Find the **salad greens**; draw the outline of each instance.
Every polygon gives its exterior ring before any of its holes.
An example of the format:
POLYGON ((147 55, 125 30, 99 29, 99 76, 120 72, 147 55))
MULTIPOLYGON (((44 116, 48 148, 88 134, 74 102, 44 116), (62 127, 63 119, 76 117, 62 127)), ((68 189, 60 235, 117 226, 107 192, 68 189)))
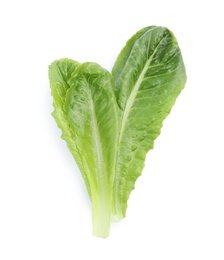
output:
POLYGON ((149 150, 153 148, 155 139, 160 133, 163 121, 169 113, 177 97, 186 84, 186 74, 184 64, 178 44, 172 32, 163 27, 149 26, 137 32, 127 43, 119 55, 111 73, 95 63, 89 62, 81 64, 69 59, 61 59, 54 62, 49 66, 49 76, 53 99, 54 112, 52 114, 62 132, 62 137, 66 142, 72 154, 78 165, 86 185, 92 204, 93 235, 104 238, 109 235, 111 221, 120 220, 125 217, 129 195, 134 188, 135 182, 142 172, 146 155, 149 150))

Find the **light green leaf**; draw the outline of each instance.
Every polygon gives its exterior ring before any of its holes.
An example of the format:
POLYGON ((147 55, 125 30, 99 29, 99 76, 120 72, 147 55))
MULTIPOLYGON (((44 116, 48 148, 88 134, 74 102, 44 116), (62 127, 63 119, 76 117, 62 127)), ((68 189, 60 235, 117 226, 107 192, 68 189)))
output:
POLYGON ((178 95, 184 87, 186 80, 186 76, 185 69, 180 50, 175 37, 168 29, 162 27, 150 26, 139 31, 129 40, 124 48, 119 55, 112 72, 115 82, 115 88, 117 100, 120 110, 121 123, 118 140, 118 144, 116 156, 116 165, 114 187, 114 207, 113 211, 114 219, 118 220, 126 216, 127 201, 131 192, 134 188, 136 179, 140 176, 144 165, 146 154, 154 145, 154 141, 159 134, 161 129, 163 120, 167 117, 178 95))
MULTIPOLYGON (((78 164, 86 183, 87 188, 91 197, 93 210, 93 235, 101 237, 107 237, 109 233, 111 218, 111 211, 113 183, 115 168, 115 158, 118 133, 118 109, 114 93, 114 88, 111 74, 100 66, 94 63, 85 63, 75 67, 77 68, 66 78, 62 73, 60 79, 67 84, 62 85, 67 88, 64 93, 60 87, 63 102, 57 104, 57 97, 53 91, 53 96, 55 100, 56 111, 60 110, 66 122, 66 127, 61 127, 65 139, 78 164)), ((58 89, 58 85, 55 80, 53 87, 58 89)), ((53 76, 49 78, 52 81, 53 76)), ((53 70, 52 66, 49 71, 53 70)), ((55 117, 57 122, 58 116, 55 117)), ((61 122, 61 118, 58 120, 61 122)))
POLYGON ((52 114, 58 126, 62 131, 62 137, 66 142, 75 160, 79 167, 86 185, 90 198, 91 196, 90 185, 87 177, 86 170, 87 172, 86 166, 83 162, 83 158, 78 149, 76 142, 76 133, 72 129, 64 109, 65 101, 67 92, 70 87, 68 83, 72 73, 73 73, 79 64, 78 62, 68 59, 61 59, 53 62, 49 67, 49 76, 50 84, 52 92, 51 93, 53 97, 53 102, 54 110, 52 114))
POLYGON ((76 134, 72 131, 71 127, 64 110, 64 106, 66 97, 67 90, 71 87, 67 84, 72 74, 79 64, 78 62, 68 59, 61 59, 53 62, 49 67, 49 74, 50 86, 52 91, 51 93, 53 97, 53 102, 54 110, 52 114, 58 126, 62 131, 62 137, 66 142, 82 173, 84 179, 90 196, 91 196, 88 180, 86 177, 82 160, 82 156, 79 153, 76 144, 76 134))

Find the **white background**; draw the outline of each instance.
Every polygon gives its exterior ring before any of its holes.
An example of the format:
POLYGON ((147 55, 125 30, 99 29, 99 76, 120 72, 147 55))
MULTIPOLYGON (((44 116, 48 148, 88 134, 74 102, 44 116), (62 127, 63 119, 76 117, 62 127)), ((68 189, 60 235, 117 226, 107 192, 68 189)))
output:
POLYGON ((224 63, 223 9, 221 0, 205 1, 151 0, 123 1, 77 0, 49 1, 2 0, 0 4, 0 242, 0 260, 40 260, 104 259, 111 260, 135 259, 148 260, 200 260, 224 260, 224 129, 224 63), (149 152, 143 174, 136 183, 136 188, 131 195, 126 219, 112 224, 110 237, 104 240, 91 236, 91 205, 80 173, 65 144, 60 138, 61 133, 51 115, 53 109, 48 79, 48 66, 53 60, 65 57, 80 61, 95 61, 110 71, 120 50, 128 39, 138 30, 149 25, 158 25, 165 26, 172 30, 177 38, 182 51, 187 71, 188 79, 186 87, 179 97, 169 117, 165 120, 161 135, 156 141, 154 150, 149 152))

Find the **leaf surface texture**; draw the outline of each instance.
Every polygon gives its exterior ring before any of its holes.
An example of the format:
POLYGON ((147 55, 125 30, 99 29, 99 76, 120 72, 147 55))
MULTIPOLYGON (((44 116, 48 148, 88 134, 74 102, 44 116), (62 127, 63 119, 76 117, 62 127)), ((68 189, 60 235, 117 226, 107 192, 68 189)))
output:
POLYGON ((66 141, 69 148, 78 165, 84 179, 92 203, 93 235, 105 238, 109 235, 110 224, 111 220, 119 220, 125 217, 128 199, 137 179, 141 174, 147 152, 153 148, 155 140, 160 133, 163 121, 171 111, 177 97, 186 84, 186 73, 180 49, 173 33, 164 27, 150 26, 139 31, 129 40, 119 55, 111 73, 104 69, 96 63, 88 62, 81 64, 75 61, 67 59, 61 59, 52 63, 49 68, 49 76, 53 99, 54 112, 52 113, 59 127, 62 131, 62 138, 66 141))
POLYGON ((180 50, 175 37, 167 28, 151 26, 143 29, 135 34, 127 43, 119 55, 112 72, 115 80, 115 87, 117 100, 120 110, 121 125, 119 134, 116 163, 114 191, 117 195, 115 199, 114 210, 115 219, 122 219, 125 215, 127 205, 127 201, 131 192, 134 188, 135 181, 141 174, 144 164, 146 153, 153 148, 155 139, 160 133, 163 121, 169 113, 178 95, 184 87, 186 80, 185 69, 180 50))

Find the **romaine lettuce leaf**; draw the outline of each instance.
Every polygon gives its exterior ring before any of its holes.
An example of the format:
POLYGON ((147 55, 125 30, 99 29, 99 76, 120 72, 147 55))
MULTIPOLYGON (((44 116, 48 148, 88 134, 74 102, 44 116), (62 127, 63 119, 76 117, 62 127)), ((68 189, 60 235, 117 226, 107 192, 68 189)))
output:
POLYGON ((114 93, 114 88, 111 74, 97 64, 93 63, 84 63, 73 68, 71 75, 67 69, 62 73, 54 72, 63 65, 62 64, 71 62, 65 59, 54 62, 50 67, 50 78, 54 100, 55 112, 53 114, 63 132, 63 137, 66 141, 74 157, 78 164, 83 176, 92 201, 93 223, 93 235, 101 237, 108 237, 111 219, 111 214, 113 182, 115 169, 115 158, 118 133, 118 108, 114 93), (57 103, 57 97, 59 92, 64 94, 60 95, 61 99, 57 103))
POLYGON ((121 125, 119 135, 116 160, 116 165, 114 187, 114 219, 118 220, 125 217, 127 203, 130 193, 134 188, 135 181, 141 174, 144 164, 146 153, 153 148, 155 139, 159 135, 163 120, 167 117, 178 95, 184 87, 186 80, 186 74, 182 56, 175 37, 167 28, 151 26, 143 29, 136 33, 127 43, 118 57, 113 69, 112 74, 115 80, 115 87, 117 100, 120 110, 121 125))

